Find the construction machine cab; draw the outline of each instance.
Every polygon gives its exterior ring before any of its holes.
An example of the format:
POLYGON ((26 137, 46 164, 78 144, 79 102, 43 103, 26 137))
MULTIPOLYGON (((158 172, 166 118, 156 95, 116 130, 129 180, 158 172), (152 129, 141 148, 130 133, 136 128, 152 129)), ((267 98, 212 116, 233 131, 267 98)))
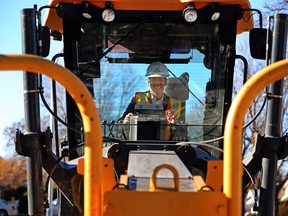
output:
MULTIPOLYGON (((117 121, 136 92, 147 90, 147 82, 144 75, 149 64, 154 61, 161 61, 169 68, 170 78, 164 92, 169 96, 181 100, 184 106, 183 113, 183 120, 173 127, 185 128, 185 136, 175 134, 170 141, 201 141, 220 137, 223 133, 225 118, 232 99, 233 75, 235 56, 235 42, 237 33, 251 28, 251 21, 243 24, 243 13, 246 17, 249 13, 243 11, 242 5, 234 4, 221 4, 189 5, 174 3, 159 5, 154 9, 137 9, 133 9, 124 4, 101 2, 86 2, 77 4, 63 3, 56 10, 58 16, 52 16, 56 12, 51 9, 46 24, 63 34, 64 42, 64 56, 65 66, 75 73, 86 85, 94 96, 103 124, 103 135, 107 137, 126 139, 130 136, 123 137, 121 126, 117 121), (54 21, 62 19, 63 26, 56 25, 54 21)), ((81 122, 77 117, 77 110, 68 95, 67 100, 68 115, 67 119, 69 124, 75 125, 81 129, 81 122)), ((80 135, 72 131, 68 131, 69 146, 76 146, 83 141, 80 135)), ((208 151, 217 157, 221 157, 221 153, 209 149, 208 151)), ((213 145, 221 147, 221 141, 216 141, 213 145)))
MULTIPOLYGON (((155 168, 155 164, 167 163, 171 165, 177 161, 177 167, 190 181, 195 174, 210 182, 219 192, 221 189, 221 177, 217 183, 210 180, 216 177, 207 171, 217 167, 217 171, 222 169, 222 164, 213 166, 208 164, 209 161, 220 161, 222 157, 222 139, 226 117, 232 101, 234 70, 236 56, 236 35, 253 28, 249 1, 218 1, 218 3, 203 1, 194 1, 187 4, 177 0, 145 1, 141 2, 133 0, 109 2, 103 1, 71 1, 51 0, 44 25, 50 28, 50 35, 56 39, 63 37, 63 53, 54 55, 64 57, 64 65, 84 83, 93 97, 102 122, 103 156, 113 159, 115 179, 119 180, 123 176, 129 176, 124 186, 137 191, 136 182, 148 176, 134 176, 148 173, 155 168), (180 120, 172 124, 163 121, 164 108, 155 104, 135 105, 137 116, 128 125, 118 121, 136 92, 144 92, 148 90, 145 74, 148 66, 155 61, 163 62, 168 69, 169 75, 164 92, 167 96, 180 101, 182 106, 180 120), (168 139, 163 139, 166 129, 170 132, 168 139)), ((67 139, 63 143, 67 145, 69 150, 81 148, 86 139, 83 135, 83 123, 73 98, 66 92, 65 104, 67 112, 66 125, 73 126, 73 130, 67 129, 67 139)), ((82 212, 80 191, 77 195, 77 202, 66 194, 65 198, 82 212)), ((78 159, 84 155, 84 151, 69 151, 69 160, 78 159)), ((48 172, 59 170, 48 165, 52 157, 45 154, 44 167, 48 172)), ((82 182, 72 182, 73 188, 83 188, 82 182)), ((59 179, 56 174, 51 176, 59 185, 59 179)), ((188 184, 188 191, 196 189, 188 184)), ((222 177, 222 171, 217 174, 222 177)))

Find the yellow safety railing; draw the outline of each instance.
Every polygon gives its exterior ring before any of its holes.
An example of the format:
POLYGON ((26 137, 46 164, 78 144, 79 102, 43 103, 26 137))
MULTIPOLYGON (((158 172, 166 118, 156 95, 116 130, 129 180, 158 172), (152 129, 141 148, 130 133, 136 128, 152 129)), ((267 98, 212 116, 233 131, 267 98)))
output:
POLYGON ((242 176, 243 172, 242 157, 242 129, 245 115, 254 99, 266 86, 288 75, 288 60, 282 60, 263 69, 250 78, 240 90, 236 96, 229 110, 225 125, 224 138, 224 150, 223 191, 228 199, 228 215, 239 216, 241 215, 242 201, 242 176))
MULTIPOLYGON (((64 86, 75 101, 79 109, 83 121, 85 137, 84 192, 84 212, 85 216, 98 216, 102 215, 102 204, 103 200, 102 181, 102 139, 101 124, 96 106, 91 95, 83 83, 72 73, 63 67, 33 55, 2 55, 0 58, 0 70, 22 70, 37 73, 45 74, 58 82, 64 86)), ((288 60, 282 60, 267 67, 249 79, 236 96, 232 104, 227 117, 224 134, 224 174, 223 191, 228 199, 228 215, 233 215, 241 216, 242 194, 242 177, 243 171, 241 146, 242 148, 242 128, 246 112, 255 97, 268 85, 288 75, 288 60)))
POLYGON ((85 216, 90 216, 101 215, 103 195, 102 190, 102 136, 101 123, 96 106, 90 93, 81 80, 68 70, 63 67, 52 62, 33 55, 0 55, 0 70, 22 70, 47 75, 64 86, 76 103, 81 115, 83 122, 85 138, 85 143, 84 154, 85 159, 84 189, 84 212, 85 216))

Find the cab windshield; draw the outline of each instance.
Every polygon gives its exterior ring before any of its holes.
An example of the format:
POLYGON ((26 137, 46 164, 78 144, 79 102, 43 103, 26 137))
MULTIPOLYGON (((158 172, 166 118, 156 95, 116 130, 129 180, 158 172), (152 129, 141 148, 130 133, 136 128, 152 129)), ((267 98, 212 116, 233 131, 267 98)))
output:
POLYGON ((150 91, 145 75, 148 65, 155 61, 160 61, 166 65, 169 70, 169 75, 164 92, 165 94, 182 102, 181 119, 170 126, 170 133, 169 140, 184 141, 198 141, 210 139, 222 136, 223 124, 225 88, 225 73, 230 45, 220 43, 218 34, 219 28, 218 24, 200 24, 188 25, 184 23, 111 23, 107 24, 103 23, 82 22, 81 27, 81 39, 79 43, 78 72, 83 80, 91 81, 91 87, 103 126, 103 136, 108 137, 127 140, 156 139, 165 140, 164 134, 168 123, 162 120, 161 111, 152 106, 146 107, 133 114, 140 117, 135 121, 125 125, 119 121, 131 100, 137 92, 150 91), (145 131, 146 137, 140 135, 145 131))

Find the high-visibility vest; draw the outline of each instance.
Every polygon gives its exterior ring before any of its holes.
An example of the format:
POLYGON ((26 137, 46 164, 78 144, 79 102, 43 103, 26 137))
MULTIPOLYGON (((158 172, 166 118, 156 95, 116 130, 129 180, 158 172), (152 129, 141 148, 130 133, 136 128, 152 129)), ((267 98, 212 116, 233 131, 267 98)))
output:
POLYGON ((149 92, 138 92, 135 94, 135 98, 136 104, 150 104, 152 103, 151 96, 149 92))
MULTIPOLYGON (((183 108, 182 106, 182 102, 179 100, 169 97, 169 100, 167 106, 167 110, 171 109, 172 110, 173 110, 177 119, 179 119, 181 115, 181 112, 183 108)), ((135 100, 136 104, 152 104, 151 95, 149 92, 137 92, 135 95, 135 100)))

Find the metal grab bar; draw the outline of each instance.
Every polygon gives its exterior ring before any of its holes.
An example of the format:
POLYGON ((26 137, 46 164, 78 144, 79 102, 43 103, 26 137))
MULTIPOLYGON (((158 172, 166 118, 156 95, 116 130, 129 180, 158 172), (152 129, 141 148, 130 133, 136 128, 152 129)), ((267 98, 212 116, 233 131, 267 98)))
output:
POLYGON ((0 55, 0 70, 22 70, 37 73, 44 74, 55 80, 64 86, 76 103, 83 120, 85 139, 84 155, 85 159, 84 170, 85 174, 84 181, 84 212, 85 216, 93 216, 102 214, 103 193, 102 188, 102 137, 101 124, 98 112, 91 95, 87 88, 78 77, 68 70, 61 66, 49 61, 34 55, 28 55, 0 55))
MULTIPOLYGON (((68 70, 60 66, 49 61, 33 55, 2 55, 0 58, 0 70, 23 70, 31 72, 45 74, 58 82, 64 86, 75 101, 79 109, 83 121, 85 137, 85 164, 84 170, 85 174, 84 183, 84 212, 85 216, 91 215, 102 215, 103 192, 102 189, 102 137, 101 124, 97 110, 91 95, 83 83, 72 73, 68 70)), ((288 75, 288 60, 282 60, 271 65, 263 69, 248 80, 236 96, 229 110, 225 126, 224 137, 224 174, 223 191, 228 199, 228 215, 241 215, 242 195, 242 155, 241 151, 242 141, 242 128, 244 121, 245 114, 253 100, 261 90, 271 83, 276 81, 288 75)))
POLYGON ((242 176, 243 172, 242 159, 242 129, 245 115, 254 98, 268 85, 288 75, 288 60, 282 60, 268 66, 257 73, 248 80, 240 90, 236 96, 229 110, 225 124, 224 137, 224 156, 223 191, 228 199, 228 215, 239 216, 241 215, 242 203, 242 176))

